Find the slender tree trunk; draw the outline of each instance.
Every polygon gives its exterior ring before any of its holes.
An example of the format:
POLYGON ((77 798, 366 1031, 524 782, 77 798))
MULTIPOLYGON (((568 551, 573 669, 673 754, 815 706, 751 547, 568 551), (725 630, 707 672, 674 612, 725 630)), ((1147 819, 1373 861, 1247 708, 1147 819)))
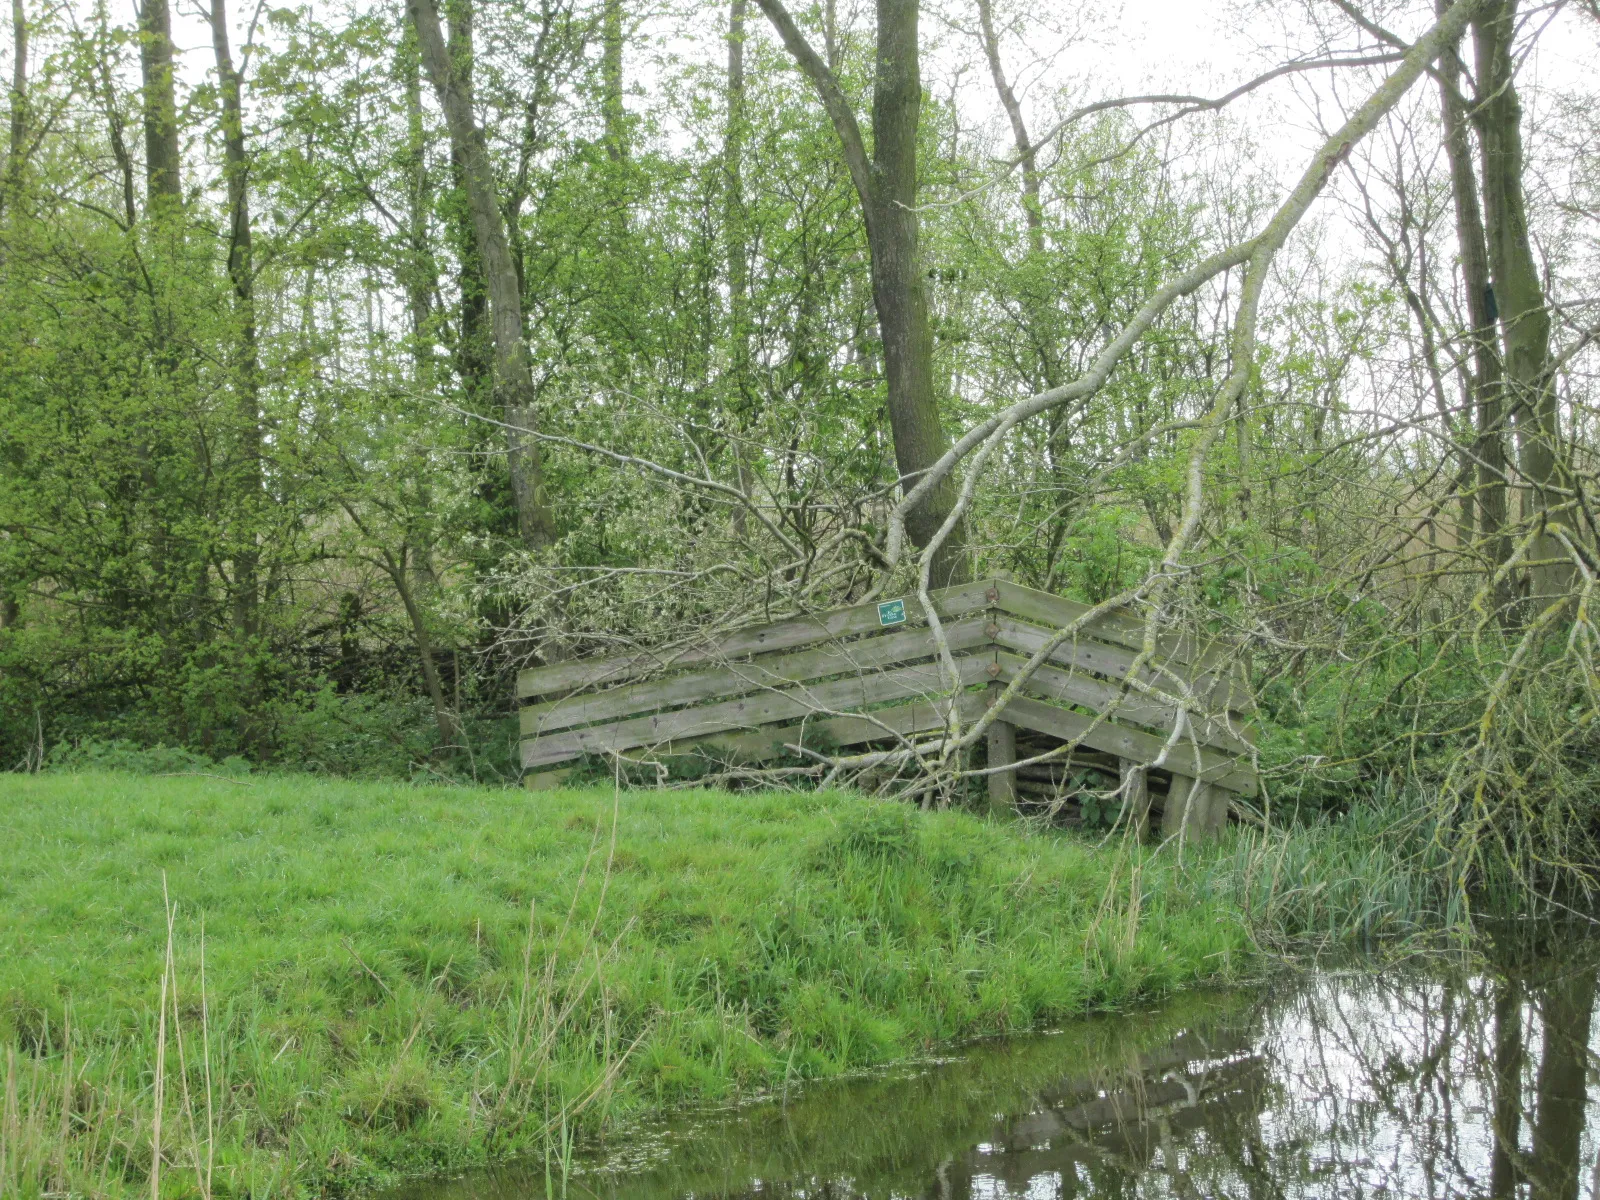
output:
POLYGON ((1042 181, 1038 170, 1036 147, 1032 144, 1021 107, 1007 78, 1000 54, 1000 43, 993 21, 992 0, 977 0, 981 36, 984 51, 998 96, 1009 121, 1022 172, 1024 213, 1027 226, 1030 251, 1036 255, 1042 255, 1045 249, 1042 197, 1042 181))
MULTIPOLYGON (((458 326, 454 354, 456 370, 473 411, 486 413, 493 408, 493 342, 483 264, 469 196, 464 152, 452 142, 450 154, 451 191, 444 208, 458 264, 458 326)), ((469 96, 473 85, 474 44, 471 0, 446 0, 449 19, 447 50, 451 67, 469 96)), ((411 37, 416 38, 415 24, 411 23, 411 37)))
MULTIPOLYGON (((814 51, 780 0, 756 0, 816 90, 835 129, 863 209, 871 258, 871 283, 883 343, 890 423, 898 472, 907 489, 942 456, 951 443, 941 421, 933 380, 933 340, 919 244, 917 141, 921 99, 917 0, 877 0, 877 48, 872 115, 873 147, 870 159, 856 117, 833 71, 814 51)), ((927 547, 956 505, 957 487, 949 477, 907 516, 906 531, 918 548, 927 547)), ((934 586, 963 581, 970 576, 964 521, 957 521, 930 566, 934 586)))
POLYGON ((20 190, 24 171, 30 122, 28 82, 29 29, 23 0, 12 0, 13 56, 13 69, 9 99, 9 134, 4 172, 0 172, 0 212, 11 204, 20 190))
MULTIPOLYGON (((1483 194, 1488 260, 1501 326, 1505 388, 1518 433, 1518 467, 1526 488, 1523 518, 1543 520, 1571 483, 1564 468, 1556 393, 1549 350, 1551 323, 1538 264, 1531 245, 1523 184, 1524 158, 1520 128, 1521 106, 1515 85, 1511 43, 1515 29, 1516 0, 1500 0, 1473 24, 1480 101, 1474 113, 1483 161, 1483 194)), ((1549 531, 1540 534, 1533 548, 1534 567, 1530 571, 1531 595, 1547 599, 1569 592, 1573 569, 1559 540, 1549 531)))
POLYGON ((421 97, 421 67, 415 28, 407 24, 400 49, 400 67, 405 93, 407 128, 407 260, 404 277, 417 386, 424 391, 431 389, 433 377, 433 353, 430 327, 433 295, 438 280, 429 240, 428 218, 431 210, 431 191, 426 159, 426 144, 421 97))
MULTIPOLYGON (((0 216, 14 203, 21 189, 29 124, 27 78, 29 34, 23 0, 12 0, 13 49, 14 61, 9 100, 9 134, 5 164, 0 173, 0 216)), ((0 631, 16 628, 20 619, 20 605, 4 578, 0 576, 0 631)), ((0 248, 0 263, 3 263, 3 248, 0 248)))
POLYGON ((139 23, 146 156, 147 204, 153 210, 178 202, 181 197, 179 133, 177 117, 169 0, 142 0, 139 23))
POLYGON ((93 46, 95 60, 86 75, 89 90, 93 98, 101 107, 106 118, 108 141, 117 169, 123 206, 124 231, 131 233, 138 220, 135 169, 125 136, 125 122, 116 102, 114 81, 111 72, 108 48, 112 40, 101 9, 95 27, 98 42, 93 46))
POLYGON ((603 135, 607 153, 613 162, 622 162, 629 152, 624 101, 623 59, 624 25, 622 0, 604 0, 602 12, 602 112, 604 131, 603 135))
MULTIPOLYGON (((739 490, 749 496, 754 486, 745 440, 755 417, 755 391, 751 375, 749 313, 748 233, 742 170, 748 125, 745 74, 745 53, 747 0, 731 0, 729 12, 726 130, 724 152, 725 217, 724 222, 729 294, 729 329, 734 439, 733 455, 739 490)), ((742 532, 746 515, 744 508, 734 509, 734 528, 742 532)))
MULTIPOLYGON (((174 240, 182 239, 180 157, 169 0, 142 0, 139 15, 142 114, 144 127, 146 201, 144 219, 147 234, 174 240)), ((158 450, 147 441, 135 449, 139 465, 139 502, 149 513, 151 574, 166 585, 174 607, 167 621, 169 633, 193 627, 198 608, 209 602, 201 599, 202 588, 186 587, 185 565, 171 535, 167 495, 159 488, 154 465, 158 450), (192 603, 188 612, 180 611, 184 597, 192 603)), ((150 354, 160 386, 149 396, 153 413, 174 402, 180 356, 173 311, 167 299, 167 286, 146 274, 151 310, 150 354)), ((176 653, 181 633, 164 653, 169 662, 176 653)))
POLYGON ((433 643, 417 598, 408 578, 409 552, 403 548, 399 560, 384 552, 384 565, 401 599, 411 626, 420 666, 434 712, 437 728, 443 745, 454 745, 458 743, 459 726, 446 698, 439 675, 433 643))
MULTIPOLYGON (((1022 109, 1004 69, 998 32, 994 24, 992 0, 978 0, 979 35, 997 94, 1010 125, 1022 175, 1022 205, 1027 232, 1029 255, 1042 260, 1046 251, 1042 182, 1037 161, 1037 147, 1033 144, 1022 109)), ((1059 387, 1065 378, 1058 342, 1050 326, 1056 296, 1037 294, 1036 289, 1046 278, 1032 272, 1025 277, 1023 292, 1034 328, 1030 332, 1039 357, 1039 379, 1034 383, 1038 391, 1059 387)), ((1061 494, 1069 494, 1073 483, 1070 472, 1071 448, 1068 427, 1068 410, 1062 406, 1047 416, 1047 452, 1050 471, 1061 494)), ((1054 574, 1054 556, 1052 552, 1050 574, 1054 574)), ((1244 424, 1241 419, 1240 428, 1242 445, 1244 424)))
MULTIPOLYGON (((1506 561, 1512 551, 1506 530, 1507 498, 1502 373, 1493 316, 1489 312, 1490 278, 1484 226, 1472 153, 1470 129, 1459 88, 1464 74, 1457 44, 1440 57, 1440 68, 1444 142, 1450 169, 1458 246, 1470 328, 1472 363, 1468 383, 1475 412, 1476 507, 1475 524, 1493 568, 1506 561)), ((1441 13, 1450 0, 1438 0, 1441 13)))
POLYGON ((236 471, 240 520, 234 559, 235 626, 239 637, 248 640, 258 633, 259 587, 258 527, 263 513, 263 433, 260 406, 260 375, 257 320, 253 292, 253 231, 249 195, 249 163, 245 141, 242 102, 242 79, 231 57, 225 0, 210 0, 211 27, 222 105, 221 127, 230 218, 227 269, 232 286, 239 331, 238 372, 239 463, 236 471))
POLYGON ((532 547, 546 544, 553 538, 553 524, 544 493, 540 449, 535 435, 535 395, 525 346, 521 297, 498 201, 486 140, 475 120, 470 89, 454 69, 439 23, 435 0, 409 0, 408 4, 423 60, 445 113, 453 148, 459 152, 464 171, 467 195, 489 295, 494 349, 493 379, 496 399, 507 426, 511 486, 523 542, 532 547))

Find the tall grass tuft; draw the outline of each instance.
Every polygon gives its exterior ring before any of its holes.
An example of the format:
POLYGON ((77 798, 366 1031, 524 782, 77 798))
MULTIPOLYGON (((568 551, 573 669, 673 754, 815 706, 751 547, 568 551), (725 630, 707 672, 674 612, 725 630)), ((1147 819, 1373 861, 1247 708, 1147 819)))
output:
POLYGON ((1275 953, 1314 954, 1355 950, 1399 952, 1459 942, 1471 932, 1471 915, 1451 885, 1450 854, 1424 806, 1381 790, 1373 802, 1336 816, 1327 816, 1282 827, 1241 827, 1194 864, 1198 885, 1238 911, 1259 947, 1275 953))

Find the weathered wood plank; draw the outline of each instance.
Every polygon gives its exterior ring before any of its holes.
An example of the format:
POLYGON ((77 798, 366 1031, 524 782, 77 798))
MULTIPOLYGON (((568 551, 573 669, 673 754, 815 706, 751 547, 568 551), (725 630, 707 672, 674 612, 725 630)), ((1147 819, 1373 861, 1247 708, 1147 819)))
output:
MULTIPOLYGON (((936 653, 926 626, 907 629, 899 627, 879 635, 782 656, 762 656, 742 662, 595 693, 585 693, 522 709, 521 732, 526 736, 541 736, 569 728, 683 706, 709 699, 727 699, 759 689, 800 683, 830 675, 881 669, 936 653)), ((988 644, 987 617, 978 615, 945 626, 952 652, 959 653, 988 644)))
MULTIPOLYGON (((754 730, 736 731, 674 743, 657 754, 691 754, 700 749, 757 762, 785 755, 784 745, 802 744, 805 737, 813 735, 828 743, 845 747, 938 731, 946 725, 947 700, 921 701, 876 710, 867 715, 814 718, 801 724, 774 725, 754 730)), ((982 692, 963 692, 956 700, 956 710, 963 723, 974 721, 985 709, 989 699, 982 692)))
MULTIPOLYGON (((996 719, 988 727, 986 742, 988 768, 1008 766, 1017 761, 1015 726, 1007 720, 996 719)), ((1016 806, 1017 776, 1015 770, 992 773, 986 777, 989 812, 997 814, 1014 810, 1016 806)), ((997 684, 991 684, 988 690, 988 698, 992 704, 998 698, 999 688, 997 684)))
POLYGON ((527 774, 523 778, 523 785, 527 790, 536 792, 556 789, 563 786, 573 773, 572 768, 567 768, 527 774))
POLYGON ((1142 764, 1126 758, 1119 761, 1119 775, 1123 790, 1123 804, 1135 836, 1142 839, 1148 836, 1151 810, 1151 795, 1148 785, 1147 768, 1142 764))
POLYGON ((1171 778, 1167 801, 1163 812, 1162 835, 1168 838, 1181 835, 1187 841, 1205 840, 1221 832, 1226 825, 1230 803, 1225 790, 1213 783, 1195 780, 1190 776, 1174 773, 1171 778))
MULTIPOLYGON (((1090 611, 1090 606, 1016 583, 1002 580, 991 585, 998 593, 997 607, 1002 611, 1054 630, 1064 627, 1090 611)), ((1143 649, 1144 623, 1130 613, 1113 611, 1100 616, 1080 631, 1080 638, 1104 641, 1135 651, 1143 649)), ((1169 659, 1191 665, 1195 663, 1195 648, 1191 637, 1166 634, 1157 639, 1157 649, 1169 659)))
MULTIPOLYGON (((1091 672, 1116 680, 1127 677, 1137 656, 1136 652, 1121 646, 1080 636, 1076 641, 1070 640, 1057 647, 1050 656, 1049 662, 1091 672)), ((1002 648, 1030 657, 1044 646, 1052 636, 1049 631, 1004 613, 994 616, 994 641, 1002 648)), ((1227 688, 1226 677, 1213 674, 1193 674, 1185 664, 1173 662, 1169 668, 1180 677, 1187 677, 1197 696, 1204 704, 1220 706, 1233 694, 1227 688)), ((1174 687, 1172 680, 1146 667, 1138 678, 1150 685, 1167 689, 1174 687)))
MULTIPOLYGON (((831 715, 910 696, 936 697, 945 691, 939 666, 936 662, 781 690, 762 691, 721 703, 634 718, 607 725, 565 731, 522 743, 524 768, 546 766, 585 754, 625 750, 711 734, 721 731, 795 720, 825 711, 831 715)), ((989 681, 993 655, 958 658, 958 671, 962 685, 989 681)))
MULTIPOLYGON (((1076 671, 1063 670, 1043 664, 1033 673, 1026 686, 1036 696, 1057 702, 1083 705, 1099 712, 1106 712, 1120 692, 1118 684, 1076 671)), ((1170 734, 1178 710, 1130 691, 1116 708, 1115 717, 1118 721, 1139 725, 1157 732, 1164 738, 1170 734)), ((1229 730, 1222 722, 1191 713, 1189 718, 1196 737, 1203 743, 1230 754, 1248 757, 1252 749, 1249 743, 1229 730)), ((1009 683, 1027 662, 1022 656, 1001 650, 995 657, 1001 668, 1000 679, 1009 683)))
MULTIPOLYGON (((881 629, 876 603, 807 615, 763 626, 732 631, 710 642, 660 654, 644 652, 598 659, 581 659, 525 670, 519 674, 517 693, 520 699, 562 693, 582 687, 594 688, 622 683, 661 670, 741 658, 749 655, 794 649, 822 640, 870 633, 881 629)), ((941 618, 956 618, 988 607, 991 584, 985 580, 935 591, 932 596, 941 618)), ((907 625, 922 625, 920 606, 913 597, 906 597, 907 625)))
MULTIPOLYGON (((1065 741, 1081 741, 1082 745, 1124 758, 1151 765, 1160 754, 1166 739, 1136 727, 1092 719, 1042 700, 1018 696, 1006 707, 1006 715, 1013 723, 1065 741)), ((1250 763, 1207 747, 1200 747, 1202 779, 1236 793, 1254 797, 1258 784, 1250 763)), ((1193 770, 1194 746, 1184 742, 1174 749, 1169 766, 1180 766, 1185 770, 1193 770)))

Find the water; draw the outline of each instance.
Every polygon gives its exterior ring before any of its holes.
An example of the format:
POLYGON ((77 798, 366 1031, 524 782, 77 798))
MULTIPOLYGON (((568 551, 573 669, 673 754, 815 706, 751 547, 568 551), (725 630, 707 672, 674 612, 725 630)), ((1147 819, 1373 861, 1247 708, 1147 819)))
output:
MULTIPOLYGON (((579 1155, 565 1188, 571 1200, 706 1200, 709 1196, 783 1200, 1056 1200, 1069 1197, 1341 1197, 1519 1197, 1555 1200, 1600 1195, 1600 1092, 1589 1084, 1596 968, 1546 968, 1533 975, 1323 973, 1272 987, 1264 994, 1199 995, 1133 1016, 1088 1019, 1060 1032, 974 1047, 949 1060, 872 1079, 806 1086, 769 1102, 658 1123, 579 1155)), ((409 1188, 395 1200, 544 1200, 546 1175, 544 1163, 409 1188)))

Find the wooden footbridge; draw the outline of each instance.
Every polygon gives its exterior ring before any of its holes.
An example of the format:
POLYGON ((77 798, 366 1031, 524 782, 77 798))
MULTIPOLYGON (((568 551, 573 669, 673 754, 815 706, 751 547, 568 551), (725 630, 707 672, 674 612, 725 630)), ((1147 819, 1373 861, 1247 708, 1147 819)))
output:
MULTIPOLYGON (((1052 634, 1085 616, 1085 606, 998 578, 950 587, 931 594, 955 662, 960 690, 952 689, 939 663, 936 644, 915 597, 855 606, 738 630, 665 654, 642 653, 559 662, 520 673, 522 758, 530 788, 555 786, 587 755, 657 764, 681 755, 754 764, 794 755, 791 746, 889 747, 944 729, 952 703, 964 727, 981 717, 1052 634)), ((1141 676, 1170 695, 1175 687, 1168 672, 1188 681, 1206 714, 1186 713, 1122 686, 1143 643, 1143 625, 1127 615, 1108 614, 1086 623, 1052 652, 988 730, 986 768, 1009 768, 987 775, 991 806, 1050 803, 1060 811, 1084 766, 1120 776, 1135 818, 1144 823, 1159 806, 1162 832, 1204 836, 1226 823, 1231 796, 1254 797, 1258 786, 1242 714, 1249 707, 1246 692, 1220 646, 1206 646, 1194 635, 1163 637, 1141 676), (1070 743, 1071 761, 1027 765, 1025 759, 1070 743)))

